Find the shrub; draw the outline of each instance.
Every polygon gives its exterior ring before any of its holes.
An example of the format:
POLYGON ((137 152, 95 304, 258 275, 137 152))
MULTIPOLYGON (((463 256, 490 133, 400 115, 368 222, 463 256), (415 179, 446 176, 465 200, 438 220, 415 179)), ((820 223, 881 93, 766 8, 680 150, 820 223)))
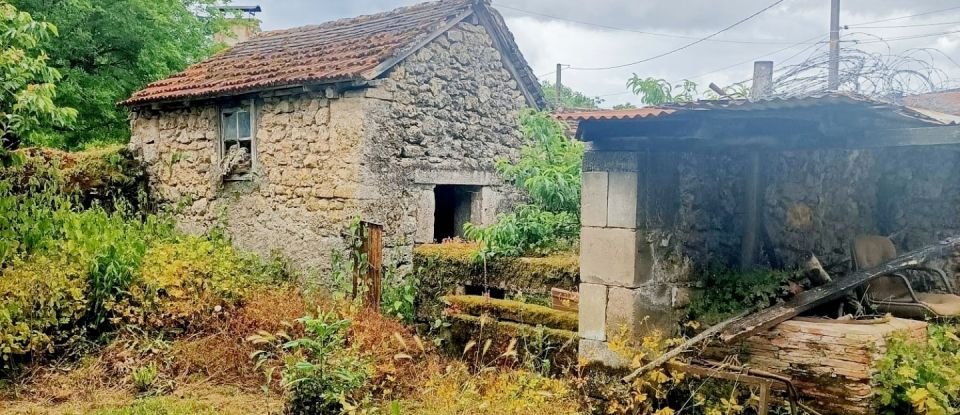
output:
POLYGON ((338 413, 351 394, 363 386, 369 375, 368 369, 355 349, 346 347, 346 336, 350 321, 340 318, 333 312, 319 313, 316 318, 305 317, 298 320, 305 326, 306 336, 286 343, 284 348, 295 353, 287 358, 283 376, 283 383, 289 394, 286 411, 290 414, 315 414, 338 413))
POLYGON ((85 294, 87 286, 83 273, 82 264, 72 263, 61 258, 54 259, 46 256, 36 256, 27 261, 18 261, 0 273, 0 354, 4 369, 10 369, 15 359, 53 352, 54 347, 71 344, 84 334, 84 329, 78 324, 88 311, 90 304, 85 294))
POLYGON ((927 341, 920 341, 909 337, 903 333, 898 333, 890 338, 883 358, 877 362, 873 380, 882 414, 916 413, 921 414, 955 414, 960 410, 960 339, 957 335, 957 327, 947 324, 933 324, 929 326, 927 341))
POLYGON ((541 255, 571 248, 579 234, 579 223, 581 172, 584 151, 581 143, 566 136, 562 125, 548 113, 529 110, 520 113, 520 123, 526 142, 517 161, 498 160, 497 169, 506 181, 525 191, 531 203, 519 206, 514 212, 498 216, 496 223, 487 227, 480 227, 470 224, 465 229, 467 237, 481 242, 480 256, 487 257, 500 255, 515 256, 534 254, 541 255))
POLYGON ((125 316, 129 321, 157 328, 184 329, 192 322, 201 320, 204 315, 212 314, 217 307, 225 308, 234 306, 251 294, 255 287, 281 279, 280 270, 262 262, 256 256, 238 252, 229 243, 198 237, 188 236, 176 241, 160 243, 147 251, 140 271, 141 279, 131 288, 125 316))
POLYGON ((132 283, 137 279, 144 256, 150 244, 174 237, 171 224, 150 215, 145 222, 129 218, 124 210, 109 213, 101 208, 97 207, 85 211, 64 213, 60 221, 63 240, 57 243, 57 247, 68 260, 88 264, 87 274, 89 285, 87 294, 91 302, 91 319, 94 326, 102 325, 113 316, 115 305, 126 296, 132 283))

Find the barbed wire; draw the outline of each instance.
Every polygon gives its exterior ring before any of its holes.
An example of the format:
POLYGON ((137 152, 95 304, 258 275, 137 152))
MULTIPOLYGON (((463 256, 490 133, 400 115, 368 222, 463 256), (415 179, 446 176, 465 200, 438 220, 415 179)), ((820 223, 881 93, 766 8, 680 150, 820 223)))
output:
MULTIPOLYGON (((899 53, 893 53, 889 45, 881 53, 862 50, 855 41, 849 46, 842 46, 840 53, 839 90, 866 95, 886 98, 930 92, 944 89, 955 84, 947 72, 935 65, 937 56, 945 57, 954 64, 958 63, 935 48, 912 48, 899 53)), ((808 95, 826 91, 828 82, 829 45, 821 45, 815 49, 800 63, 782 67, 776 70, 774 82, 774 95, 784 97, 808 95)), ((882 37, 866 33, 849 34, 870 38, 865 43, 887 43, 882 37)))

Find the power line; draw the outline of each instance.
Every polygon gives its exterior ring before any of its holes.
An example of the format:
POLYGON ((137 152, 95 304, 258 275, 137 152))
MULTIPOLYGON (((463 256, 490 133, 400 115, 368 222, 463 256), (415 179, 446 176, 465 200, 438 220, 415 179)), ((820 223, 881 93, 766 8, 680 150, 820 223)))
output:
POLYGON ((952 31, 932 33, 917 35, 913 35, 896 37, 886 38, 880 37, 876 40, 868 41, 858 41, 857 44, 862 44, 883 43, 893 41, 908 40, 915 39, 948 35, 953 34, 960 33, 960 29, 956 31, 952 31))
POLYGON ((900 20, 915 17, 923 16, 942 12, 960 9, 960 6, 956 6, 948 8, 936 10, 910 15, 897 17, 864 22, 859 23, 845 26, 849 27, 860 26, 864 25, 900 20))
MULTIPOLYGON (((855 26, 855 28, 859 30, 870 29, 883 29, 902 28, 923 27, 938 26, 955 25, 960 24, 960 21, 955 21, 951 22, 935 23, 923 24, 901 25, 875 26, 855 26)), ((845 29, 852 26, 844 26, 845 29)))
MULTIPOLYGON (((554 20, 569 22, 587 26, 591 26, 611 30, 627 32, 653 36, 692 40, 700 39, 699 37, 676 34, 653 32, 614 26, 572 19, 557 16, 503 5, 498 3, 496 7, 502 9, 506 9, 522 13, 546 18, 554 20)), ((747 44, 778 44, 782 45, 791 43, 786 41, 756 41, 724 39, 705 39, 708 41, 722 43, 747 44)))
POLYGON ((705 76, 719 72, 741 65, 756 61, 757 60, 774 55, 801 45, 808 45, 807 48, 802 49, 801 51, 781 61, 781 63, 790 60, 822 42, 808 43, 824 36, 826 34, 821 34, 778 50, 761 55, 748 60, 742 61, 695 76, 685 79, 689 79, 691 80, 701 78, 705 76))
POLYGON ((624 64, 605 67, 570 67, 571 70, 592 70, 590 71, 616 69, 630 66, 651 61, 683 50, 708 40, 741 24, 784 2, 786 0, 778 0, 768 6, 738 21, 733 24, 705 37, 666 52, 647 58, 624 64))

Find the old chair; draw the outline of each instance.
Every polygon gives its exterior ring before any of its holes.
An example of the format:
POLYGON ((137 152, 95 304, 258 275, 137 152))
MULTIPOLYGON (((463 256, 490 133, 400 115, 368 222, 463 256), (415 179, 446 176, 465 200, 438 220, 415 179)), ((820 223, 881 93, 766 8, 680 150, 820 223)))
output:
MULTIPOLYGON (((895 270, 871 280, 866 287, 864 297, 870 307, 880 312, 892 314, 896 316, 912 318, 953 317, 960 316, 960 296, 949 294, 951 285, 944 271, 928 267, 919 266, 895 270), (908 276, 910 271, 929 276, 943 293, 925 292, 915 291, 908 276)), ((896 249, 890 239, 882 236, 869 235, 856 238, 852 244, 853 265, 857 269, 867 269, 879 266, 897 257, 896 249)))

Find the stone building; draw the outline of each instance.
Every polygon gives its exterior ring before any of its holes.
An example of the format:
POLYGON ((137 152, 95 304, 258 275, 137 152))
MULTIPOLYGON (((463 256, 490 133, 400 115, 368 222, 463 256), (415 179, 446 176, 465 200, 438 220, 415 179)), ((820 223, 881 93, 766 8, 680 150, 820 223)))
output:
POLYGON ((133 110, 131 146, 147 165, 152 191, 163 200, 182 207, 178 216, 180 227, 199 232, 221 222, 238 246, 263 253, 278 252, 303 268, 327 268, 332 251, 343 245, 343 233, 354 218, 384 225, 385 245, 397 261, 408 261, 413 242, 426 242, 459 235, 465 222, 489 224, 516 194, 502 184, 494 169, 496 158, 515 158, 522 143, 516 115, 525 106, 541 107, 544 102, 535 77, 517 47, 501 16, 482 0, 447 0, 416 5, 379 14, 284 30, 264 32, 164 80, 153 82, 123 103, 133 110))
POLYGON ((600 360, 614 361, 605 345, 612 332, 626 327, 635 333, 655 326, 671 332, 677 327, 679 309, 686 305, 698 270, 717 265, 732 268, 766 267, 794 268, 814 252, 825 265, 841 265, 850 258, 849 245, 854 237, 865 234, 891 235, 899 250, 913 249, 960 233, 960 127, 909 108, 842 93, 827 93, 816 96, 782 99, 703 101, 660 108, 561 114, 579 121, 578 136, 589 144, 583 166, 580 308, 581 353, 600 360))

